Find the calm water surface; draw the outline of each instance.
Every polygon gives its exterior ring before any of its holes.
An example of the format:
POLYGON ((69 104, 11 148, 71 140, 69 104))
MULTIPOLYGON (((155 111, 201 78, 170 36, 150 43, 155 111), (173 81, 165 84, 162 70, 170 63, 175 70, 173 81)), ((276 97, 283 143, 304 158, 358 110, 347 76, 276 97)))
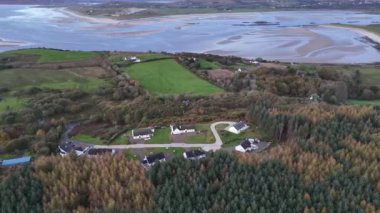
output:
POLYGON ((18 6, 0 5, 0 39, 8 41, 21 42, 21 46, 0 46, 0 51, 30 47, 44 47, 77 50, 110 50, 157 51, 178 52, 182 51, 195 52, 206 52, 224 55, 233 55, 251 58, 258 57, 269 59, 285 61, 306 62, 353 63, 363 63, 380 62, 380 52, 358 34, 349 30, 330 28, 318 25, 340 23, 362 25, 380 23, 380 15, 366 14, 355 11, 291 11, 194 15, 186 15, 123 21, 97 20, 82 18, 66 12, 62 9, 39 8, 30 6, 18 6), (257 25, 256 21, 265 21, 274 25, 257 25))

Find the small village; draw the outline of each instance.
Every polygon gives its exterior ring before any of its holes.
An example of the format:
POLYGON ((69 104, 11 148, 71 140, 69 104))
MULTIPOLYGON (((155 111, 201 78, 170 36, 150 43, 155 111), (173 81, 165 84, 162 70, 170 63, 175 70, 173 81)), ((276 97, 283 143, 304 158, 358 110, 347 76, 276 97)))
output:
MULTIPOLYGON (((129 137, 130 145, 118 145, 102 146, 92 145, 70 141, 60 144, 59 149, 59 154, 63 157, 72 153, 78 156, 83 156, 92 157, 100 155, 109 154, 113 155, 129 149, 134 150, 155 147, 160 147, 168 149, 171 147, 183 147, 187 149, 181 155, 184 159, 195 160, 199 160, 206 157, 207 151, 214 151, 224 148, 222 147, 223 141, 216 138, 220 138, 218 131, 216 131, 216 136, 214 135, 217 140, 214 144, 188 144, 182 143, 186 137, 194 136, 200 134, 195 124, 170 124, 170 138, 175 140, 177 143, 166 144, 163 140, 161 144, 149 144, 149 142, 154 137, 156 132, 164 127, 151 127, 132 129, 129 137)), ((246 138, 233 147, 226 148, 227 151, 243 153, 257 153, 262 151, 270 145, 270 143, 262 141, 257 138, 246 138)), ((140 162, 146 169, 154 165, 158 162, 164 162, 170 158, 170 153, 157 152, 155 153, 152 152, 141 157, 140 162)), ((220 131, 227 132, 231 134, 238 135, 242 134, 250 128, 247 124, 242 121, 237 122, 225 122, 230 124, 220 131)))

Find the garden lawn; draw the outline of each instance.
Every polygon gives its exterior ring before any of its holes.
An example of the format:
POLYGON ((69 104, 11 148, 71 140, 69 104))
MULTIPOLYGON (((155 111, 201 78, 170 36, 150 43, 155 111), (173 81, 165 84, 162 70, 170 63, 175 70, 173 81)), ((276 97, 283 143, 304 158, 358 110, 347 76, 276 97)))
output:
POLYGON ((199 96, 206 96, 211 94, 222 93, 223 90, 199 78, 194 74, 189 71, 180 65, 173 59, 166 59, 164 60, 155 61, 144 63, 140 63, 129 66, 131 67, 124 68, 124 71, 128 73, 132 78, 140 82, 143 87, 148 90, 151 94, 156 96, 163 95, 188 94, 199 96))
POLYGON ((113 144, 117 145, 130 144, 129 139, 129 135, 131 135, 131 132, 128 133, 130 134, 126 133, 122 134, 117 137, 112 143, 113 144))
POLYGON ((210 124, 197 124, 196 127, 198 133, 195 135, 193 135, 186 137, 185 142, 190 144, 209 143, 211 144, 215 142, 215 139, 212 133, 210 128, 210 124))
POLYGON ((4 54, 15 55, 33 55, 39 57, 38 59, 38 63, 49 63, 64 62, 77 61, 89 59, 93 58, 99 55, 100 54, 95 52, 73 51, 64 51, 60 50, 44 49, 21 49, 23 50, 18 50, 7 52, 4 54))
POLYGON ((103 140, 99 138, 95 137, 85 134, 78 134, 73 137, 74 140, 77 140, 81 142, 95 145, 104 145, 103 140))
POLYGON ((145 154, 148 155, 159 153, 161 153, 161 152, 172 157, 182 157, 185 150, 184 148, 148 148, 150 149, 145 149, 145 154))
POLYGON ((231 147, 239 145, 242 141, 248 138, 257 138, 264 141, 271 141, 270 137, 266 132, 261 129, 254 126, 250 126, 250 128, 243 132, 239 134, 237 134, 231 133, 225 130, 219 130, 219 133, 223 142, 223 147, 231 147))
POLYGON ((380 107, 380 100, 355 100, 351 99, 353 100, 348 100, 348 103, 354 105, 364 106, 368 106, 370 105, 380 107))
POLYGON ((170 128, 165 128, 161 129, 156 129, 154 133, 154 136, 149 140, 144 143, 149 144, 166 144, 170 143, 170 128))
POLYGON ((12 97, 7 97, 1 100, 0 101, 0 113, 2 113, 8 111, 16 111, 19 109, 20 109, 26 105, 26 100, 22 98, 12 97))

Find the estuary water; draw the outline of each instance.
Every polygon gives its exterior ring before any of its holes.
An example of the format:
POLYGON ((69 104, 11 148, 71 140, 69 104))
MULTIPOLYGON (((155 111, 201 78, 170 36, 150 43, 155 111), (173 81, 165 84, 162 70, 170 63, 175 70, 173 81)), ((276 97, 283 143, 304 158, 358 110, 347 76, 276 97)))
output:
POLYGON ((78 15, 63 8, 43 8, 35 6, 5 5, 0 5, 0 51, 34 47, 43 47, 76 50, 164 51, 169 52, 187 52, 210 53, 222 55, 232 55, 250 58, 262 57, 266 59, 293 62, 330 63, 367 63, 380 62, 380 51, 374 48, 374 44, 364 39, 362 34, 351 30, 326 26, 337 23, 355 25, 380 24, 380 15, 368 14, 358 11, 335 11, 330 10, 316 11, 288 11, 212 14, 190 15, 181 15, 120 21, 102 18, 92 18, 78 15))

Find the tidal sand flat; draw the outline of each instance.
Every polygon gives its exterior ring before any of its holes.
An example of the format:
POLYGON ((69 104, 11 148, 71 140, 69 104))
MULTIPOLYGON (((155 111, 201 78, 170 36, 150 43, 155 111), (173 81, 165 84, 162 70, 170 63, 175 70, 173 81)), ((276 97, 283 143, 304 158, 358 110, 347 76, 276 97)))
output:
MULTIPOLYGON (((366 36, 377 42, 376 37, 360 30, 350 30, 343 28, 323 26, 335 23, 365 25, 380 21, 380 15, 372 14, 365 14, 355 11, 286 11, 239 13, 183 15, 127 20, 116 20, 104 18, 88 17, 71 12, 64 8, 45 8, 28 6, 0 5, 0 24, 2 28, 0 35, 4 40, 24 41, 28 44, 22 47, 41 47, 89 51, 98 50, 150 51, 213 53, 223 55, 232 55, 250 58, 262 57, 267 59, 292 62, 339 63, 371 63, 380 61, 380 52, 374 48, 374 45, 362 38, 366 36), (256 24, 254 23, 277 23, 275 24, 256 24)), ((14 43, 0 41, 0 51, 21 48, 14 43)))

